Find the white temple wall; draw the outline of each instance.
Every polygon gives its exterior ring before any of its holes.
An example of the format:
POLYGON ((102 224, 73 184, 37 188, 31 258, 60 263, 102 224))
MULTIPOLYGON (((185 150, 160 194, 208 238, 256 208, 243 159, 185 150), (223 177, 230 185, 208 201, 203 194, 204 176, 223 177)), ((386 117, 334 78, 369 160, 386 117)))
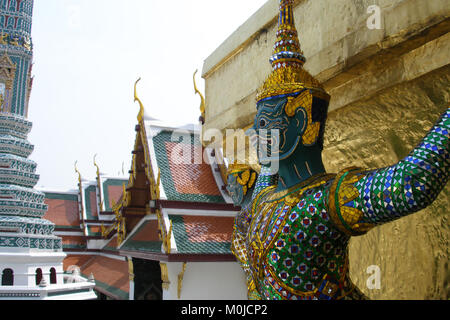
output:
POLYGON ((57 284, 64 284, 63 260, 67 256, 63 253, 42 253, 36 254, 30 253, 28 254, 0 254, 0 277, 5 269, 12 269, 14 273, 14 286, 25 286, 32 287, 36 286, 36 271, 39 267, 42 271, 43 278, 50 284, 50 272, 51 268, 55 268, 57 280, 57 284))
MULTIPOLYGON (((235 262, 194 262, 187 263, 183 278, 181 290, 180 300, 247 300, 247 291, 245 275, 239 265, 235 262)), ((167 263, 170 285, 168 290, 163 290, 163 300, 178 300, 178 276, 182 271, 183 263, 167 263)))

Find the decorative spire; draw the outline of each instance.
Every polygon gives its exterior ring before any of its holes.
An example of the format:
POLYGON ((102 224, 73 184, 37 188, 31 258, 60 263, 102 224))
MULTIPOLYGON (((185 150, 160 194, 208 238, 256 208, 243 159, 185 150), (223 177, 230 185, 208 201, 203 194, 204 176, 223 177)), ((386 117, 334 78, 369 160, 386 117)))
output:
POLYGON ((205 110, 206 106, 205 99, 201 92, 198 89, 196 83, 195 77, 198 71, 199 70, 196 70, 193 76, 194 86, 195 93, 199 95, 201 99, 201 103, 200 108, 201 114, 200 121, 203 125, 205 122, 205 110))
POLYGON ((96 155, 95 153, 93 161, 94 163, 95 168, 96 166, 96 173, 98 179, 100 176, 100 171, 99 167, 96 162, 97 153, 96 155))
POLYGON ((298 37, 298 33, 295 26, 293 11, 293 0, 280 0, 280 10, 278 22, 277 40, 274 46, 273 54, 270 61, 274 70, 287 66, 302 67, 306 61, 306 59, 303 54, 298 37))
POLYGON ((270 60, 272 67, 272 72, 263 85, 257 92, 257 102, 267 98, 279 96, 292 96, 306 89, 311 89, 313 94, 323 98, 329 101, 329 97, 319 82, 310 75, 303 67, 306 61, 305 57, 302 50, 295 25, 295 21, 293 11, 294 0, 280 0, 279 11, 278 30, 276 34, 277 37, 270 60))
POLYGON ((104 211, 104 205, 102 193, 101 182, 101 175, 99 167, 96 161, 97 154, 95 154, 94 159, 94 166, 96 167, 97 183, 98 192, 99 206, 100 212, 104 211))
POLYGON ((77 165, 78 161, 76 161, 74 167, 75 165, 75 171, 78 175, 78 180, 81 187, 82 177, 81 179, 81 174, 78 169, 77 165))
POLYGON ((143 104, 139 98, 138 99, 137 92, 137 85, 141 78, 140 78, 135 82, 134 89, 134 101, 139 103, 140 107, 140 111, 138 115, 138 120, 139 122, 143 121, 144 117, 144 114, 145 110, 143 104))

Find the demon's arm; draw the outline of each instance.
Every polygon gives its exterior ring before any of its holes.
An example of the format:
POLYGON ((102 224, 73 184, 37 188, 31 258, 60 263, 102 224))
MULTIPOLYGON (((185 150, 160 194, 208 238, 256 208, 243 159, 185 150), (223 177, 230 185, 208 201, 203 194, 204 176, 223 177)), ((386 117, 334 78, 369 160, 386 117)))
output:
POLYGON ((248 290, 248 300, 260 300, 261 298, 257 292, 250 269, 250 266, 248 260, 246 242, 246 236, 251 220, 251 202, 245 207, 243 207, 236 217, 233 231, 231 249, 232 252, 245 273, 248 290))
POLYGON ((431 204, 437 197, 448 181, 450 164, 449 153, 450 109, 446 110, 436 124, 414 150, 404 159, 395 165, 387 168, 366 172, 354 168, 345 170, 339 174, 330 189, 328 201, 330 215, 339 229, 349 235, 360 235, 365 233, 373 227, 395 220, 423 209, 431 204))
POLYGON ((273 188, 276 183, 276 177, 271 174, 270 168, 262 166, 253 190, 251 201, 247 205, 242 207, 235 220, 231 248, 232 253, 233 253, 246 274, 249 300, 261 300, 261 297, 257 291, 250 269, 250 266, 248 260, 246 243, 247 235, 253 216, 253 212, 262 196, 264 194, 271 188, 273 188))

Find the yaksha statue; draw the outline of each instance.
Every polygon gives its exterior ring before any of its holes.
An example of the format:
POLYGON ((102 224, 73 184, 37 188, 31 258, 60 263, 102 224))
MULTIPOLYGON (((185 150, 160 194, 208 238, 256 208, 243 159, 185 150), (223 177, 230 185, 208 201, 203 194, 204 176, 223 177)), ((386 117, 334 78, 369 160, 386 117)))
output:
POLYGON ((416 212, 430 205, 447 183, 449 174, 449 150, 450 108, 445 112, 418 146, 404 159, 390 167, 370 171, 357 168, 348 168, 336 174, 326 174, 322 160, 323 138, 330 97, 319 83, 303 67, 305 59, 301 50, 293 14, 293 0, 280 0, 279 28, 273 54, 271 58, 272 72, 257 94, 257 110, 254 127, 260 145, 266 144, 266 156, 259 159, 261 163, 277 160, 280 165, 277 174, 272 174, 267 167, 263 166, 248 202, 243 204, 241 212, 236 219, 232 249, 248 276, 249 299, 361 299, 365 297, 350 280, 348 245, 351 237, 363 235, 373 228, 416 212), (269 132, 279 130, 278 138, 269 132))

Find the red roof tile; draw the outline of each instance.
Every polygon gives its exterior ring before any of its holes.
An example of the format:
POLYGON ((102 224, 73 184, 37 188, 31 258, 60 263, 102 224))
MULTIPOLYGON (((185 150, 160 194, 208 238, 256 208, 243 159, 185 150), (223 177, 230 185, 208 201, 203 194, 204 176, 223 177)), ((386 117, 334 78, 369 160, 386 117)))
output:
POLYGON ((106 250, 116 250, 118 245, 117 244, 117 237, 115 237, 111 239, 106 245, 103 249, 106 250))
POLYGON ((93 233, 101 233, 101 227, 99 226, 89 226, 90 231, 93 233))
POLYGON ((81 269, 89 260, 93 258, 93 256, 89 255, 69 255, 64 259, 63 264, 63 270, 66 271, 71 266, 77 266, 81 269))
POLYGON ((57 226, 65 226, 80 227, 80 222, 78 208, 78 201, 51 199, 45 198, 45 204, 49 205, 48 210, 44 216, 44 219, 51 221, 57 226))
POLYGON ((112 207, 114 203, 115 205, 122 195, 123 191, 123 187, 121 186, 108 186, 107 189, 109 201, 109 206, 112 207))
POLYGON ((89 197, 91 208, 91 213, 93 217, 98 217, 97 202, 97 195, 95 191, 91 191, 90 193, 89 191, 89 197))
POLYGON ((160 241, 159 234, 158 221, 156 220, 150 220, 145 223, 145 225, 140 228, 132 238, 133 241, 160 241))
MULTIPOLYGON (((192 159, 190 163, 181 163, 182 156, 181 151, 185 148, 190 149, 191 154, 203 154, 203 147, 182 144, 173 142, 165 142, 170 169, 177 193, 188 194, 222 196, 217 186, 210 166, 203 161, 201 164, 194 164, 192 159)), ((194 155, 190 158, 194 159, 194 155)))
POLYGON ((111 287, 116 288, 125 292, 129 293, 129 279, 128 262, 109 258, 101 256, 96 256, 85 264, 81 269, 83 275, 89 276, 93 274, 96 281, 99 281, 111 287))
POLYGON ((199 216, 184 216, 184 222, 186 231, 190 242, 196 243, 209 242, 230 242, 232 237, 234 221, 234 217, 221 217, 199 216))
POLYGON ((85 238, 82 236, 62 236, 62 241, 63 245, 85 245, 86 243, 85 238))

